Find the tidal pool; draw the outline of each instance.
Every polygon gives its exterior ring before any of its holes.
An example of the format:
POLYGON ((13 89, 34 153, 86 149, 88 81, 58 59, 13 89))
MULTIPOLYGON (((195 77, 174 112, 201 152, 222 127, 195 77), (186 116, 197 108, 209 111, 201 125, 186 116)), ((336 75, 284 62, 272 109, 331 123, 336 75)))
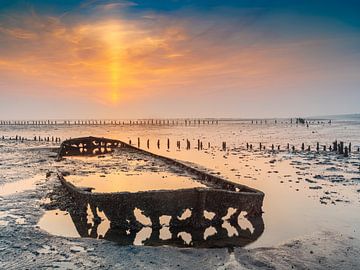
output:
POLYGON ((36 176, 29 178, 21 180, 15 182, 7 183, 0 185, 0 196, 9 196, 18 193, 28 190, 35 189, 36 183, 41 180, 45 178, 44 175, 36 175, 36 176))
MULTIPOLYGON (((137 229, 123 229, 110 226, 111 222, 101 210, 96 209, 96 214, 101 219, 95 219, 89 204, 88 206, 85 215, 78 216, 74 213, 58 210, 47 210, 37 225, 45 231, 53 235, 67 237, 84 237, 89 238, 102 239, 115 242, 121 245, 173 246, 182 247, 207 248, 244 246, 256 240, 262 233, 264 226, 261 218, 250 222, 246 217, 246 213, 242 212, 235 221, 229 218, 234 213, 234 209, 228 209, 227 215, 223 217, 221 223, 215 226, 210 226, 203 228, 194 229, 189 227, 177 228, 172 227, 170 223, 172 217, 168 216, 160 217, 161 228, 153 228, 150 219, 142 213, 141 209, 134 209, 134 215, 136 219, 142 225, 137 229)), ((191 210, 187 209, 179 218, 183 220, 191 218, 192 214, 191 210)), ((205 211, 204 216, 209 219, 213 217, 205 211)))
POLYGON ((182 176, 173 174, 166 172, 123 172, 120 171, 109 174, 91 174, 86 176, 78 175, 70 175, 66 177, 66 180, 79 187, 88 187, 93 188, 93 192, 109 193, 112 192, 135 192, 155 190, 173 190, 191 188, 206 188, 206 186, 188 176, 182 176))

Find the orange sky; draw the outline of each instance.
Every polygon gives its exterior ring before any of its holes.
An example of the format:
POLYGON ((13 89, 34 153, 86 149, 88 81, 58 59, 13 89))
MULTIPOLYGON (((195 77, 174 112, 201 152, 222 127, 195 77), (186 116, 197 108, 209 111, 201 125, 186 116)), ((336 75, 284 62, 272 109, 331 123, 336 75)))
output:
MULTIPOLYGON (((237 27, 233 18, 227 19, 222 16, 205 14, 199 17, 191 13, 185 16, 148 13, 135 19, 120 13, 115 16, 107 14, 113 6, 103 5, 92 11, 93 16, 81 16, 77 14, 67 14, 60 16, 44 14, 34 11, 6 16, 0 25, 0 39, 4 45, 0 50, 0 92, 10 99, 10 95, 37 98, 60 99, 71 96, 74 100, 82 100, 99 106, 112 108, 114 114, 120 113, 125 104, 131 103, 139 106, 146 101, 154 102, 158 99, 169 100, 192 98, 199 100, 207 100, 207 105, 227 97, 231 100, 251 100, 262 99, 263 104, 269 98, 289 95, 293 91, 297 96, 302 86, 309 93, 320 86, 326 88, 335 73, 339 81, 356 78, 359 66, 337 51, 337 39, 330 35, 314 35, 285 38, 276 33, 272 35, 260 27, 237 27)), ((357 36, 346 33, 339 40, 357 40, 357 36)), ((222 104, 225 110, 228 104, 222 104)), ((176 115, 182 115, 180 110, 176 115)), ((155 112, 149 111, 149 115, 155 112)))
MULTIPOLYGON (((117 103, 131 99, 136 99, 148 96, 161 94, 168 91, 179 91, 183 86, 187 88, 202 86, 204 92, 211 91, 214 81, 221 82, 223 88, 233 87, 252 88, 261 83, 262 78, 266 78, 266 84, 270 85, 276 81, 274 75, 278 74, 288 65, 289 59, 278 58, 271 48, 260 48, 253 47, 239 48, 228 46, 224 47, 219 44, 212 44, 210 40, 194 40, 187 25, 164 21, 165 26, 160 25, 155 29, 145 29, 133 22, 117 19, 95 21, 72 25, 64 25, 59 19, 51 17, 42 18, 35 16, 30 18, 26 18, 24 23, 31 24, 31 29, 12 28, 0 29, 2 33, 6 34, 8 39, 18 40, 21 52, 17 51, 11 55, 0 57, 0 67, 2 71, 16 74, 16 77, 26 77, 40 84, 46 84, 49 88, 61 85, 62 91, 60 95, 68 94, 96 99, 100 102, 111 103, 117 103)), ((48 94, 57 94, 50 91, 48 94)))

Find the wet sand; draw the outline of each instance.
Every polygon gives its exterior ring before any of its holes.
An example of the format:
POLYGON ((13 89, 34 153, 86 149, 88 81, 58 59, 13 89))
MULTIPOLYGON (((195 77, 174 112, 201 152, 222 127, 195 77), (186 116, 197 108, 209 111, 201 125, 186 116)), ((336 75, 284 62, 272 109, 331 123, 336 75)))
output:
MULTIPOLYGON (((57 265, 64 268, 97 268, 103 265, 107 268, 114 268, 122 267, 171 269, 175 267, 201 269, 288 269, 293 266, 297 269, 309 268, 314 269, 359 269, 359 214, 360 195, 359 191, 359 154, 355 152, 348 158, 344 159, 333 153, 299 152, 295 154, 287 151, 247 151, 243 143, 248 141, 256 143, 260 140, 269 142, 280 140, 282 145, 297 137, 295 144, 300 146, 302 141, 315 143, 319 139, 330 142, 336 138, 351 141, 355 145, 359 145, 357 134, 359 126, 336 124, 331 127, 318 125, 308 129, 301 127, 283 128, 291 130, 290 134, 277 134, 274 126, 260 132, 256 126, 251 132, 244 126, 225 126, 222 131, 206 130, 191 127, 179 132, 165 127, 159 131, 149 131, 142 137, 152 137, 151 151, 189 162, 200 168, 210 168, 209 172, 220 175, 231 180, 265 191, 264 214, 265 231, 257 241, 244 249, 236 247, 234 251, 225 249, 181 249, 166 247, 143 247, 133 246, 121 247, 108 241, 83 238, 55 236, 44 231, 37 225, 46 209, 52 210, 46 197, 59 185, 53 173, 49 178, 45 178, 46 173, 63 166, 54 162, 55 153, 51 144, 43 142, 0 142, 2 159, 0 167, 0 178, 1 184, 30 179, 34 176, 36 180, 26 190, 0 195, 0 216, 1 236, 0 241, 1 259, 0 268, 18 269, 27 265, 31 268, 36 268, 57 265), (164 146, 159 149, 155 146, 155 138, 160 138, 164 143, 170 135, 172 140, 188 138, 194 142, 200 137, 211 142, 211 148, 200 151, 196 149, 178 151, 174 144, 169 151, 164 146), (227 139, 229 150, 223 152, 220 147, 221 141, 227 139), (23 260, 16 264, 12 263, 14 256, 22 256, 23 260)), ((125 134, 116 129, 97 130, 101 135, 135 140, 144 130, 133 128, 125 134)), ((72 127, 65 130, 57 130, 64 136, 74 137, 79 133, 92 132, 94 127, 86 131, 78 131, 72 127)), ((31 134, 40 130, 23 130, 31 134)), ((51 131, 41 130, 45 133, 51 131)))

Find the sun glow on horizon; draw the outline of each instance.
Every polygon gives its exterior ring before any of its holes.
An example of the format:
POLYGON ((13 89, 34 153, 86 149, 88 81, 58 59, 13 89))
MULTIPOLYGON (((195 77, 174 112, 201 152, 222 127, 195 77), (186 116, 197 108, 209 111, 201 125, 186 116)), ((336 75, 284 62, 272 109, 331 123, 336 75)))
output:
MULTIPOLYGON (((329 44, 328 39, 310 36, 305 39, 292 38, 281 42, 277 39, 267 38, 250 28, 234 28, 234 20, 216 15, 197 17, 185 14, 174 16, 163 14, 154 14, 150 16, 127 16, 121 13, 115 15, 102 13, 98 14, 92 9, 90 16, 70 15, 63 17, 53 17, 36 13, 18 15, 15 20, 4 21, 0 26, 0 89, 2 96, 26 96, 36 99, 55 97, 60 100, 79 99, 85 104, 99 105, 106 109, 120 111, 127 105, 139 104, 145 110, 143 103, 157 111, 162 102, 174 109, 180 99, 187 105, 194 100, 206 100, 214 102, 233 96, 228 100, 263 100, 281 95, 289 97, 295 93, 294 86, 299 89, 311 89, 321 83, 329 81, 329 75, 336 71, 336 77, 340 77, 338 70, 330 71, 328 63, 336 59, 342 66, 343 75, 346 79, 357 76, 358 67, 341 56, 336 54, 336 49, 329 44), (303 57, 316 54, 316 57, 303 57)), ((201 104, 195 111, 201 110, 201 104)))
POLYGON ((289 63, 289 59, 279 58, 271 47, 265 50, 249 47, 235 46, 230 38, 227 46, 221 47, 204 37, 200 39, 193 38, 201 28, 197 30, 192 25, 185 22, 173 22, 167 19, 163 22, 158 22, 150 27, 146 23, 122 19, 100 19, 69 24, 59 19, 38 16, 24 19, 24 24, 33 19, 34 30, 26 29, 26 35, 20 35, 18 30, 14 32, 12 28, 7 29, 6 34, 10 38, 22 39, 21 46, 17 52, 8 58, 0 57, 0 68, 9 69, 14 75, 22 74, 22 78, 28 78, 48 86, 60 86, 63 90, 61 94, 66 93, 79 96, 112 106, 131 99, 144 99, 150 96, 168 94, 186 95, 185 87, 189 93, 196 88, 211 92, 216 87, 238 89, 254 88, 262 82, 256 78, 266 77, 266 86, 276 82, 277 75, 289 63), (43 25, 49 25, 47 31, 42 30, 43 25))
POLYGON ((111 84, 111 88, 109 96, 110 101, 115 104, 119 102, 120 97, 121 85, 121 81, 125 81, 125 75, 124 68, 125 70, 125 65, 124 61, 121 61, 121 46, 122 42, 124 42, 121 38, 120 28, 118 24, 110 24, 104 35, 109 48, 109 57, 110 61, 109 65, 109 69, 111 84))

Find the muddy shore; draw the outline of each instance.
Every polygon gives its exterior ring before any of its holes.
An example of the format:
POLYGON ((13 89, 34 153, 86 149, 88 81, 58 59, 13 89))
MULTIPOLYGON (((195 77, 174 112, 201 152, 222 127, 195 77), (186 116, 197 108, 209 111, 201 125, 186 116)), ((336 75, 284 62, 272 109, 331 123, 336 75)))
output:
POLYGON ((335 232, 317 232, 299 239, 293 240, 276 247, 247 249, 237 248, 232 250, 226 249, 181 249, 169 247, 148 247, 130 246, 124 247, 108 241, 83 238, 71 238, 52 236, 43 231, 36 225, 45 210, 43 208, 44 203, 43 199, 55 186, 59 185, 56 178, 52 175, 47 178, 38 182, 35 189, 27 191, 1 199, 0 212, 3 216, 2 220, 7 222, 6 226, 1 226, 0 235, 1 269, 48 269, 52 268, 69 269, 160 269, 290 269, 358 269, 360 265, 360 240, 335 232))
POLYGON ((9 153, 8 162, 18 161, 10 167, 3 161, 2 178, 12 182, 35 175, 40 175, 35 184, 27 190, 0 197, 0 262, 0 269, 49 269, 53 268, 68 269, 155 269, 293 269, 356 269, 360 267, 360 242, 358 238, 335 230, 329 231, 317 231, 272 247, 221 249, 201 249, 168 247, 122 246, 108 241, 96 239, 63 237, 48 234, 37 225, 45 210, 51 208, 49 197, 60 196, 56 191, 61 187, 53 168, 60 166, 52 162, 55 155, 54 148, 43 148, 25 148, 14 157, 9 153), (18 174, 11 173, 14 168, 21 169, 18 174))

